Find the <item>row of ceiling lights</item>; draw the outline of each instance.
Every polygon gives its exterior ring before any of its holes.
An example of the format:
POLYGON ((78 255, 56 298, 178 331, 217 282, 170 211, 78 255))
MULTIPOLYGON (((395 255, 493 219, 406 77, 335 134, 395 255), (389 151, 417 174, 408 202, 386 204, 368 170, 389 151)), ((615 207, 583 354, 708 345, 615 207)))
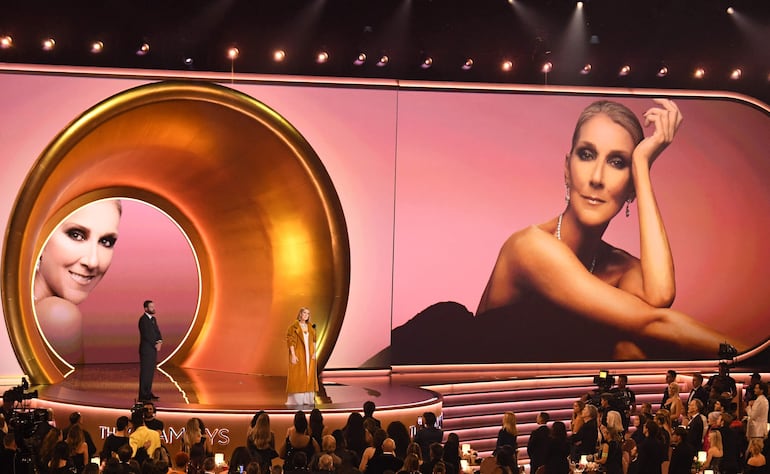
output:
MULTIPOLYGON (((0 36, 0 49, 10 49, 13 45, 13 38, 8 35, 0 36)), ((40 45, 43 51, 52 51, 55 47, 56 43, 54 38, 45 38, 40 45)), ((105 46, 103 41, 97 40, 90 45, 90 53, 97 54, 103 52, 105 46)), ((142 42, 134 53, 138 56, 144 56, 150 53, 150 45, 146 42, 142 42)), ((226 52, 227 58, 234 62, 241 54, 238 47, 229 47, 226 52)), ((319 51, 316 56, 315 61, 320 64, 327 63, 330 57, 328 51, 319 51)), ((286 51, 278 49, 274 51, 272 56, 275 62, 283 62, 287 57, 286 51)), ((353 61, 354 66, 363 66, 368 59, 366 53, 360 52, 353 61)), ((514 64, 512 60, 507 59, 502 61, 500 68, 504 73, 514 70, 514 64)), ((433 57, 425 56, 419 66, 424 69, 432 68, 434 62, 433 57)), ((743 74, 742 68, 735 68, 730 71, 729 78, 736 81, 741 78, 743 74)), ((697 67, 692 74, 694 79, 703 79, 706 75, 706 70, 702 67, 697 67)), ((554 67, 553 62, 547 61, 541 65, 540 71, 545 74, 550 73, 554 67)), ((382 54, 375 64, 379 67, 386 67, 390 60, 389 56, 382 54)), ((618 76, 628 76, 631 72, 631 65, 623 65, 618 72, 618 76)), ((470 70, 473 66, 475 61, 471 58, 467 58, 461 66, 462 70, 470 70)), ((656 75, 662 78, 669 74, 668 66, 661 66, 656 75)), ((579 71, 582 76, 590 74, 593 67, 588 63, 579 71)), ((183 62, 187 67, 192 66, 194 61, 192 57, 186 57, 183 62)), ((767 80, 770 81, 770 73, 767 80)))

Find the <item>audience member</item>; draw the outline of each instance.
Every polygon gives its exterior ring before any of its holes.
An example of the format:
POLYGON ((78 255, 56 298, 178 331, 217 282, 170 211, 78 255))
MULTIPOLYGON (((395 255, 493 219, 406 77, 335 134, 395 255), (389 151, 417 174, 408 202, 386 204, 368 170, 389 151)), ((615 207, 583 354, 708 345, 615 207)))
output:
POLYGON ((252 462, 257 461, 246 446, 238 446, 233 451, 231 455, 230 461, 228 464, 228 471, 230 474, 241 473, 252 462))
POLYGON ((422 450, 422 457, 425 463, 430 457, 429 448, 432 443, 441 443, 443 440, 443 431, 436 426, 437 417, 433 412, 425 412, 423 415, 423 419, 424 423, 422 427, 418 427, 418 430, 414 437, 414 441, 419 444, 422 450))
POLYGON ((503 413, 502 426, 498 433, 494 452, 493 450, 493 455, 495 455, 497 450, 501 447, 506 445, 511 447, 514 452, 514 457, 516 457, 516 452, 518 448, 517 438, 518 436, 518 430, 516 420, 516 415, 511 411, 503 413))
POLYGON ((309 418, 309 433, 313 438, 316 442, 319 447, 322 443, 322 439, 324 434, 326 434, 322 412, 317 408, 313 408, 310 413, 309 418))
POLYGON ((270 419, 268 413, 262 412, 257 415, 253 425, 249 430, 247 436, 247 442, 246 446, 249 450, 253 458, 259 462, 262 467, 267 467, 271 465, 273 459, 279 457, 275 447, 275 437, 273 432, 270 427, 270 419))
POLYGON ((768 413, 767 384, 764 382, 758 382, 753 385, 754 400, 750 401, 746 408, 746 412, 748 417, 746 432, 748 440, 756 439, 765 440, 768 435, 768 413))
POLYGON ((583 455, 594 454, 598 438, 597 410, 595 406, 587 404, 584 408, 582 413, 583 423, 578 432, 573 433, 571 440, 574 448, 574 458, 576 459, 583 455))
POLYGON ((184 432, 182 438, 182 450, 191 454, 192 446, 197 445, 201 446, 206 457, 210 457, 213 456, 213 447, 211 442, 206 435, 206 428, 201 418, 193 417, 186 422, 184 432))
POLYGON ((3 444, 3 448, 0 454, 0 474, 9 474, 22 473, 23 463, 22 457, 18 451, 16 441, 15 434, 11 431, 2 433, 3 444))
POLYGON ((765 454, 763 454, 764 444, 762 440, 756 439, 752 439, 749 443, 748 451, 749 455, 744 468, 744 474, 764 474, 768 473, 765 454))
POLYGON ((568 474, 570 470, 568 459, 570 454, 570 448, 567 439, 567 435, 566 428, 563 422, 559 421, 554 421, 551 427, 550 436, 546 450, 546 455, 544 465, 546 474, 568 474))
POLYGON ((692 388, 689 393, 687 402, 688 408, 690 403, 694 400, 700 400, 701 406, 705 408, 708 403, 709 394, 707 389, 703 385, 703 375, 699 372, 695 372, 692 377, 692 388))
POLYGON ((573 434, 578 432, 583 423, 583 417, 582 413, 585 406, 585 402, 579 399, 574 402, 572 406, 573 408, 571 416, 570 430, 571 430, 573 434))
POLYGON ((116 431, 106 437, 100 457, 103 462, 111 457, 117 457, 117 450, 122 446, 129 443, 128 428, 129 419, 125 416, 119 416, 116 421, 116 431))
POLYGON ((680 397, 680 389, 677 382, 671 382, 668 387, 669 397, 668 399, 662 408, 668 410, 670 414, 670 418, 672 425, 678 425, 680 423, 681 419, 685 412, 683 403, 680 397))
POLYGON ((174 455, 173 460, 171 471, 176 474, 186 474, 188 465, 190 458, 188 454, 182 451, 179 451, 174 455))
POLYGON ((135 458, 140 464, 145 460, 153 455, 156 449, 160 447, 160 436, 157 431, 148 429, 144 424, 144 418, 141 411, 134 411, 131 418, 132 431, 129 437, 129 442, 132 453, 132 458, 135 458))
MULTIPOLYGON (((720 423, 718 427, 722 440, 723 456, 719 468, 720 474, 737 474, 740 470, 742 458, 744 451, 741 447, 741 440, 746 438, 739 435, 731 426, 734 420, 731 414, 727 413, 722 413, 720 417, 720 423)), ((738 423, 738 430, 742 426, 738 423)))
POLYGON ((97 449, 89 432, 82 428, 83 419, 82 415, 78 412, 74 412, 70 414, 69 419, 70 425, 62 431, 62 435, 63 439, 67 440, 68 433, 71 428, 76 425, 80 426, 87 446, 87 453, 88 459, 93 458, 97 451, 97 449))
POLYGON ((357 467, 365 449, 369 446, 369 442, 367 441, 366 432, 361 414, 357 412, 353 412, 348 417, 346 425, 342 431, 345 441, 345 448, 355 452, 357 459, 355 466, 357 467))
POLYGON ((444 449, 441 443, 435 442, 430 444, 429 449, 429 456, 425 459, 420 467, 420 471, 424 474, 431 474, 435 465, 442 461, 444 449))
POLYGON ((323 454, 319 456, 317 466, 312 468, 311 470, 316 473, 323 474, 329 474, 333 473, 335 468, 333 458, 328 454, 323 454))
POLYGON ((390 423, 387 428, 388 437, 394 440, 396 446, 395 451, 396 455, 401 459, 405 459, 407 452, 407 448, 411 440, 407 427, 400 421, 397 420, 390 423))
POLYGON ((65 441, 69 449, 69 455, 73 466, 77 473, 82 473, 85 466, 89 461, 88 454, 88 447, 85 441, 84 433, 79 424, 75 424, 70 427, 65 441))
MULTIPOLYGON (((729 365, 725 362, 720 362, 719 365, 718 374, 712 376, 707 383, 706 387, 709 391, 711 399, 717 399, 718 398, 731 400, 736 396, 737 392, 736 382, 729 374, 729 365)), ((724 408, 730 410, 729 406, 724 408)))
POLYGON ((544 465, 550 436, 550 430, 547 425, 550 419, 548 412, 542 412, 537 415, 536 422, 538 427, 530 433, 530 435, 526 450, 530 461, 530 470, 533 474, 540 466, 544 465))
POLYGON ((703 446, 703 441, 705 436, 707 424, 706 418, 702 413, 703 406, 701 400, 698 398, 693 398, 688 405, 688 411, 685 424, 687 427, 687 443, 691 445, 696 452, 701 450, 703 446))
POLYGON ((677 373, 675 370, 669 370, 666 372, 665 381, 666 385, 663 393, 659 408, 663 408, 666 403, 670 397, 669 386, 671 383, 676 381, 677 373))
POLYGON ((662 465, 667 457, 667 448, 663 441, 660 432, 660 428, 654 420, 649 420, 644 424, 643 431, 645 438, 642 443, 637 445, 637 458, 638 472, 641 474, 662 474, 662 465))
POLYGON ((421 474, 419 469, 420 465, 420 461, 416 454, 409 454, 404 458, 404 463, 401 470, 396 474, 421 474))
POLYGON ((444 444, 444 451, 442 459, 444 461, 447 472, 451 474, 454 473, 456 474, 459 470, 461 462, 461 452, 459 436, 453 432, 448 435, 445 443, 444 444))
POLYGON ((372 441, 372 445, 365 449, 359 464, 359 471, 365 472, 369 460, 382 453, 382 444, 387 437, 386 431, 382 429, 377 429, 373 434, 372 441))
MULTIPOLYGON (((693 445, 688 442, 688 430, 681 426, 675 428, 671 438, 672 449, 668 474, 690 474, 694 456, 696 455, 697 451, 693 445)), ((698 416, 703 416, 699 414, 698 416)))
POLYGON ((744 393, 743 397, 744 405, 748 405, 750 401, 755 400, 756 396, 754 392, 754 384, 761 382, 761 374, 755 372, 750 375, 749 383, 745 385, 744 389, 744 393))
MULTIPOLYGON (((514 474, 518 469, 515 457, 515 453, 512 447, 508 445, 503 445, 498 448, 495 455, 493 457, 487 458, 483 461, 480 467, 480 474, 514 474)), ((422 473, 426 474, 426 471, 421 469, 422 473)))
POLYGON ((622 450, 621 445, 621 436, 616 427, 601 425, 600 427, 601 441, 601 445, 596 460, 597 464, 603 466, 603 472, 610 474, 623 474, 622 450))
POLYGON ((387 438, 382 442, 380 452, 370 459, 364 472, 367 474, 383 474, 388 470, 396 472, 403 466, 403 460, 399 459, 395 454, 395 443, 391 438, 387 438))
POLYGON ((610 392, 618 398, 623 407, 622 417, 623 429, 624 432, 628 430, 631 416, 636 413, 636 399, 634 391, 627 386, 628 378, 626 374, 622 374, 617 376, 617 386, 611 389, 610 392))
POLYGON ((719 430, 713 430, 708 433, 709 443, 709 449, 706 451, 707 455, 706 460, 704 464, 704 468, 719 471, 721 461, 724 453, 723 448, 722 436, 719 430))
POLYGON ((363 404, 364 421, 369 420, 373 421, 377 428, 381 428, 381 422, 374 417, 374 414, 376 407, 375 403, 370 400, 363 404))
POLYGON ((48 466, 48 474, 72 474, 74 470, 70 457, 69 451, 69 447, 65 441, 58 441, 54 447, 51 460, 48 466))
POLYGON ((284 444, 279 452, 280 456, 285 460, 284 469, 287 471, 294 471, 298 469, 308 469, 308 460, 312 458, 316 452, 320 451, 320 448, 314 439, 308 433, 308 425, 304 412, 300 410, 295 413, 294 417, 293 426, 288 428, 284 444), (299 452, 304 453, 304 465, 298 467, 293 464, 297 457, 294 455, 299 452))

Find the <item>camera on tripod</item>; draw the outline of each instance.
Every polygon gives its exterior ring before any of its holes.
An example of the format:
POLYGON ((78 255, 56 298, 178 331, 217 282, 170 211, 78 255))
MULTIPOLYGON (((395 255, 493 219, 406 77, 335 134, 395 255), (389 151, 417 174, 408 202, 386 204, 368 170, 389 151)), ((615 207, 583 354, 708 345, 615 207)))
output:
POLYGON ((27 393, 29 388, 29 384, 25 377, 21 379, 21 384, 4 392, 3 396, 3 400, 16 404, 22 404, 24 401, 33 399, 38 397, 38 392, 37 390, 27 393))

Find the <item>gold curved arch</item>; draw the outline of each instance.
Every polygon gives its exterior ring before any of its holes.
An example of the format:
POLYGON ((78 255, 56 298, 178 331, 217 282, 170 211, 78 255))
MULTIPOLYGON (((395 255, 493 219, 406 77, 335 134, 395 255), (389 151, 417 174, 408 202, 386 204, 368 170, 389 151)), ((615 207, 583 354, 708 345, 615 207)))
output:
POLYGON ((34 322, 31 293, 33 263, 45 240, 65 214, 93 200, 111 197, 137 198, 159 208, 173 218, 186 233, 199 260, 201 283, 200 305, 190 335, 167 364, 232 372, 283 375, 286 369, 285 330, 300 306, 310 306, 319 329, 318 359, 321 367, 328 360, 342 325, 349 289, 350 254, 344 215, 331 179, 311 146, 291 124, 264 104, 235 90, 208 83, 162 82, 134 88, 112 97, 90 109, 64 130, 44 151, 26 179, 10 217, 3 262, 3 308, 12 343, 21 367, 34 383, 54 383, 64 378, 64 369, 47 350, 34 322))

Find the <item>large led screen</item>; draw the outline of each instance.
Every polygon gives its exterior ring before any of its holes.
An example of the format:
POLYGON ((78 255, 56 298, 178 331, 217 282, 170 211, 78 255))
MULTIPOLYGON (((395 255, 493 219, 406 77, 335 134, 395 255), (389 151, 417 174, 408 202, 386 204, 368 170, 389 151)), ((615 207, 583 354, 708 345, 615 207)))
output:
MULTIPOLYGON (((349 254, 347 298, 341 327, 327 329, 338 334, 326 367, 383 367, 391 364, 535 362, 628 359, 716 358, 719 341, 747 350, 766 340, 770 332, 767 264, 770 251, 762 242, 770 230, 768 207, 770 120, 766 107, 733 97, 698 97, 666 90, 648 94, 609 90, 533 91, 481 86, 446 89, 443 84, 380 82, 349 84, 245 80, 221 85, 258 100, 302 135, 326 171, 343 214, 349 254), (630 170, 627 142, 620 145, 602 135, 590 138, 597 159, 625 177, 612 183, 607 176, 588 176, 571 163, 574 126, 583 109, 599 99, 620 102, 638 117, 660 106, 656 97, 672 98, 684 118, 670 143, 651 168, 646 197, 636 199, 630 170), (669 250, 660 258, 660 239, 640 230, 640 211, 649 213, 652 192, 669 250), (494 308, 481 302, 491 281, 512 295, 494 308), (574 252, 577 224, 599 244, 574 252), (670 297, 657 300, 644 291, 644 283, 666 286, 670 297), (538 234, 531 246, 508 258, 521 235, 538 234), (593 222, 592 209, 613 200, 612 209, 593 222), (577 189, 581 175, 595 195, 577 189)), ((121 199, 122 215, 111 267, 78 308, 83 318, 74 324, 36 324, 53 350, 70 365, 137 361, 135 323, 145 296, 156 301, 161 324, 172 340, 163 357, 177 349, 198 317, 207 320, 204 332, 218 341, 205 356, 176 359, 183 364, 227 370, 227 361, 249 350, 269 316, 246 311, 239 315, 254 332, 216 327, 222 315, 198 314, 200 293, 212 282, 202 279, 194 243, 172 217, 145 203, 136 191, 121 199)), ((44 150, 71 122, 103 100, 155 81, 90 75, 0 74, 0 99, 5 111, 0 129, 4 171, 0 177, 0 217, 8 241, 17 200, 44 150)), ((216 281, 258 295, 265 284, 258 273, 221 274, 216 281)), ((298 285, 270 298, 288 306, 306 306, 311 293, 298 285)), ((54 235, 61 224, 101 196, 83 197, 45 227, 54 235)), ((4 373, 16 373, 12 333, 0 347, 4 373)), ((259 214, 259 205, 235 199, 232 215, 259 214)), ((259 341, 283 365, 284 341, 259 341)), ((300 256, 281 260, 287 271, 304 268, 306 260, 300 256)), ((20 302, 4 293, 5 321, 20 302)), ((180 203, 174 203, 178 219, 196 221, 180 203)), ((327 314, 313 313, 321 332, 328 324, 327 314)), ((30 258, 30 269, 45 262, 45 254, 30 258)), ((590 159, 575 151, 582 171, 590 159)), ((287 310, 279 324, 289 323, 295 315, 287 310)), ((222 223, 221 232, 234 232, 230 221, 222 223)), ((228 188, 249 187, 248 183, 229 182, 228 188)), ((648 125, 643 134, 652 135, 656 125, 648 125)), ((254 137, 234 137, 248 145, 254 137)), ((232 144, 212 142, 211 147, 228 147, 232 144)), ((611 121, 600 134, 618 125, 611 121)), ((248 237, 236 245, 249 247, 248 237)), ((140 171, 152 175, 152 165, 140 171)), ((26 303, 38 303, 31 293, 26 303)))

